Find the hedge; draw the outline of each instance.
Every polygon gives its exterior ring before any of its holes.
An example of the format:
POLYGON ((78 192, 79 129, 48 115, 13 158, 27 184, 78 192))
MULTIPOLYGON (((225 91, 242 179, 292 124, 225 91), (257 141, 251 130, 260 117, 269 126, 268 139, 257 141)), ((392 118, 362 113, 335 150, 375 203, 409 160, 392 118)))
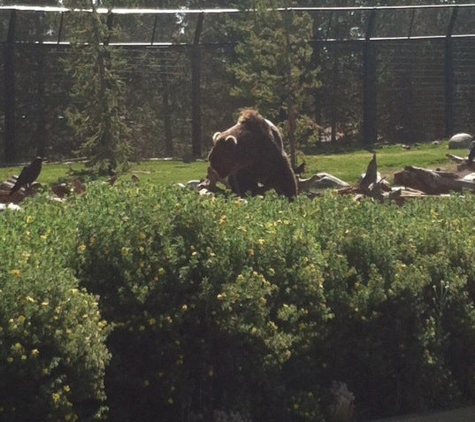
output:
MULTIPOLYGON (((65 376, 74 378, 83 395, 69 402, 96 412, 108 405, 110 421, 181 421, 243 420, 254 421, 336 421, 346 403, 341 394, 346 391, 346 399, 354 397, 354 413, 359 421, 422 410, 444 408, 473 402, 475 394, 475 316, 473 301, 475 293, 473 196, 414 200, 401 207, 328 194, 313 200, 302 197, 291 203, 274 195, 242 201, 236 198, 201 196, 184 188, 120 183, 113 185, 90 185, 87 194, 57 205, 44 199, 28 205, 24 214, 7 213, 0 218, 15 222, 3 241, 12 245, 7 273, 10 281, 17 275, 13 261, 26 250, 36 252, 28 260, 31 277, 25 276, 25 308, 30 302, 26 297, 72 300, 76 297, 89 304, 91 326, 79 330, 75 324, 86 312, 72 303, 67 315, 54 320, 55 314, 40 314, 41 306, 35 308, 39 325, 47 327, 63 324, 62 330, 76 326, 78 339, 51 355, 68 354, 64 361, 71 363, 65 376), (82 360, 74 360, 73 346, 93 336, 97 343, 83 351, 82 360), (21 236, 30 227, 35 227, 36 244, 28 246, 32 235, 21 236), (43 255, 48 257, 40 268, 34 265, 43 255), (343 386, 336 398, 334 386, 343 386), (88 395, 88 407, 80 403, 88 395), (87 376, 84 366, 96 377, 87 376), (41 273, 41 283, 33 276, 41 273)), ((8 370, 16 343, 41 350, 38 345, 67 342, 64 335, 54 342, 43 331, 41 336, 29 329, 9 341, 0 371, 8 370), (37 346, 29 345, 27 338, 38 338, 37 346)), ((9 322, 27 311, 17 310, 10 301, 1 319, 3 337, 9 322)), ((32 386, 28 394, 40 398, 43 386, 32 386)), ((19 400, 22 395, 12 393, 12 400, 19 400)), ((26 380, 19 372, 18 385, 26 380)), ((11 298, 20 296, 12 290, 11 298)))
POLYGON ((44 200, 26 202, 24 212, 5 212, 0 216, 2 252, 0 279, 0 420, 5 421, 71 421, 104 420, 107 414, 104 380, 105 368, 111 357, 104 343, 109 331, 99 312, 97 298, 80 286, 72 271, 66 264, 76 242, 74 227, 68 219, 66 209, 60 204, 52 204, 44 200))

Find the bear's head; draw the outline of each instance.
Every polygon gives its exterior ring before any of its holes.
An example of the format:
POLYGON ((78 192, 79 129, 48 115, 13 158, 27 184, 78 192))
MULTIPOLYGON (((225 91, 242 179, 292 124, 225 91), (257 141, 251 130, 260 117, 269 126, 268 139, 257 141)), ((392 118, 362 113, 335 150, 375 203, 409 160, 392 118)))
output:
POLYGON ((279 131, 272 123, 264 118, 256 110, 243 110, 236 124, 223 132, 218 132, 213 135, 213 147, 208 157, 211 166, 223 178, 245 167, 253 164, 256 159, 261 159, 265 155, 264 150, 273 149, 277 149, 280 153, 283 148, 279 131))
POLYGON ((213 137, 213 147, 208 157, 210 163, 210 167, 222 178, 224 178, 236 171, 237 157, 238 159, 238 143, 237 138, 233 135, 222 136, 221 132, 217 132, 213 137))

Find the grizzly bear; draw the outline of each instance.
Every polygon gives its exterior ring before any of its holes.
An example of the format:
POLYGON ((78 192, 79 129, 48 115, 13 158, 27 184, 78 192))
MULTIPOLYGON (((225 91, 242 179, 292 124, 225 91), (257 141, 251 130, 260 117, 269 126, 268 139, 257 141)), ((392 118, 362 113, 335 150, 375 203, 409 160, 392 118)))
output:
POLYGON ((280 195, 292 198, 297 195, 297 182, 288 157, 284 150, 282 139, 279 131, 275 126, 256 111, 248 109, 241 112, 237 124, 223 132, 217 132, 213 137, 213 147, 208 157, 211 167, 223 178, 227 177, 234 193, 242 197, 248 192, 255 195, 265 190, 273 189, 280 195))

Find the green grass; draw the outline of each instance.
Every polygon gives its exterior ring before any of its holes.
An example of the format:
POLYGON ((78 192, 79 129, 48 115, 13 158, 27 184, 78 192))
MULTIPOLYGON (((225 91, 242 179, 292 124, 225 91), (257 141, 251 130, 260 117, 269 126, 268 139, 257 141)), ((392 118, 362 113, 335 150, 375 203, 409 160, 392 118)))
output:
MULTIPOLYGON (((407 166, 413 166, 431 169, 439 168, 443 168, 447 170, 455 170, 455 164, 445 156, 449 152, 454 155, 467 156, 468 150, 448 150, 447 142, 440 145, 434 145, 430 144, 413 147, 410 151, 398 146, 386 146, 375 149, 377 156, 378 169, 382 176, 387 178, 388 182, 392 182, 394 173, 401 171, 407 166)), ((373 153, 366 150, 359 150, 359 151, 343 154, 331 154, 308 157, 305 157, 309 175, 318 172, 326 172, 338 177, 350 183, 356 182, 361 174, 365 172, 373 153)))
MULTIPOLYGON (((452 171, 456 166, 445 156, 448 152, 461 156, 467 156, 467 150, 448 150, 447 143, 445 142, 440 145, 423 145, 407 150, 399 146, 386 146, 376 149, 378 168, 382 176, 386 178, 391 184, 394 173, 402 170, 409 165, 430 169, 441 168, 452 171)), ((166 161, 158 160, 132 164, 129 170, 125 173, 120 175, 121 178, 130 178, 132 174, 136 174, 140 180, 163 185, 186 182, 193 179, 204 179, 206 175, 208 162, 200 161, 188 164, 181 161, 166 161)), ((365 172, 368 164, 372 157, 372 152, 364 150, 354 152, 343 154, 327 154, 307 156, 299 156, 298 163, 305 159, 307 166, 307 173, 302 176, 307 177, 317 172, 325 172, 333 175, 349 183, 356 183, 361 173, 365 172)), ((80 163, 64 164, 53 164, 45 163, 38 181, 45 185, 49 185, 70 180, 77 176, 84 181, 90 180, 90 176, 85 171, 84 165, 80 163)), ((12 175, 19 174, 21 167, 0 168, 0 181, 5 180, 12 175)))

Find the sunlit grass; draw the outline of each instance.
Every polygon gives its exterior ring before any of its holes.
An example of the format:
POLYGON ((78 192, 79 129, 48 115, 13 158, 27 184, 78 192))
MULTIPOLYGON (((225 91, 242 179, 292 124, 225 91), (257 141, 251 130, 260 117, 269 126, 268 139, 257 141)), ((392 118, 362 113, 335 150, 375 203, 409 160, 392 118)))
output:
MULTIPOLYGON (((455 164, 445 156, 448 152, 461 156, 467 156, 467 150, 449 150, 446 142, 439 145, 420 145, 407 150, 399 146, 387 146, 376 149, 378 168, 381 174, 391 183, 394 173, 402 170, 407 166, 414 166, 431 169, 440 168, 447 170, 455 170, 455 164)), ((208 163, 204 161, 199 161, 192 163, 187 163, 177 160, 165 161, 159 160, 136 163, 132 163, 128 171, 124 173, 119 172, 120 178, 130 178, 132 174, 136 174, 141 180, 161 185, 169 185, 175 183, 185 183, 190 180, 197 179, 205 179, 208 163)), ((350 183, 356 182, 361 174, 366 171, 367 166, 372 157, 373 153, 366 150, 360 150, 355 152, 340 154, 327 154, 307 156, 299 156, 298 163, 305 159, 307 166, 307 171, 302 177, 307 177, 316 172, 323 172, 331 174, 350 183)), ((86 173, 83 163, 57 164, 45 163, 38 181, 45 185, 49 185, 70 180, 77 176, 84 181, 90 180, 91 175, 86 173)), ((10 176, 19 174, 21 167, 0 168, 0 180, 4 181, 10 176)))
MULTIPOLYGON (((431 169, 442 168, 446 170, 454 170, 456 166, 453 162, 446 157, 447 153, 458 155, 463 157, 467 155, 468 150, 448 150, 447 142, 439 145, 425 145, 417 146, 407 150, 399 146, 386 146, 374 150, 377 156, 378 170, 391 183, 394 173, 401 171, 407 166, 413 166, 431 169)), ((372 157, 373 153, 366 150, 359 151, 343 154, 330 154, 305 157, 307 164, 308 175, 317 172, 326 172, 350 183, 356 182, 362 173, 366 171, 368 164, 372 157)))

